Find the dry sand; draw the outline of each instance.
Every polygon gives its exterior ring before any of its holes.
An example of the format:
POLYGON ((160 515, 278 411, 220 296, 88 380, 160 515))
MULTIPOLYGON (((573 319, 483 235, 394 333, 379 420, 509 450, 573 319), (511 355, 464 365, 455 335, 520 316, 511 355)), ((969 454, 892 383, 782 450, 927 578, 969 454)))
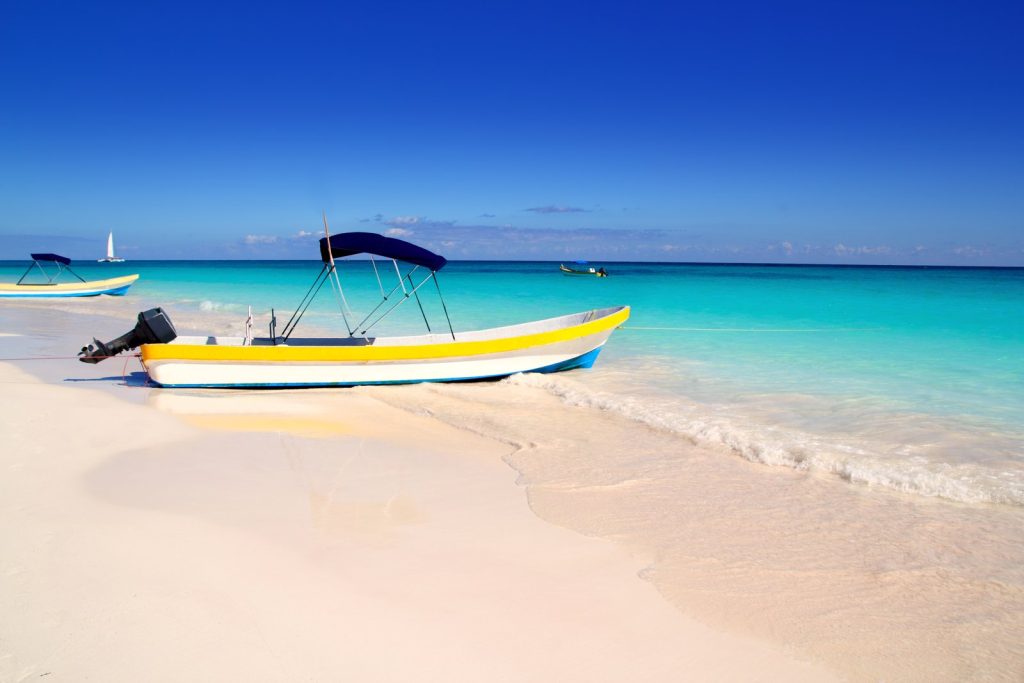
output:
POLYGON ((650 558, 631 556, 619 546, 548 524, 532 514, 514 473, 502 460, 509 447, 383 404, 360 392, 187 393, 115 386, 124 396, 54 381, 60 368, 33 366, 34 377, 7 363, 0 366, 0 681, 224 681, 372 681, 828 680, 832 673, 748 637, 712 629, 678 612, 638 575, 650 558))

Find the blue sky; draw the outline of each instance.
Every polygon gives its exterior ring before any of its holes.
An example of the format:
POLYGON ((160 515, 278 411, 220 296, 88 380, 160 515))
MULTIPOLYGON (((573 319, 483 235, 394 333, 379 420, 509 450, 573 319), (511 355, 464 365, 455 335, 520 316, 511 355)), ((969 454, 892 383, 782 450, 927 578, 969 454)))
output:
POLYGON ((532 3, 154 3, 108 4, 15 0, 6 4, 0 27, 0 258, 22 258, 30 250, 62 250, 77 258, 97 256, 110 229, 127 258, 314 258, 320 211, 326 209, 334 230, 368 230, 405 236, 455 258, 537 258, 1024 265, 1024 7, 1019 3, 532 3))

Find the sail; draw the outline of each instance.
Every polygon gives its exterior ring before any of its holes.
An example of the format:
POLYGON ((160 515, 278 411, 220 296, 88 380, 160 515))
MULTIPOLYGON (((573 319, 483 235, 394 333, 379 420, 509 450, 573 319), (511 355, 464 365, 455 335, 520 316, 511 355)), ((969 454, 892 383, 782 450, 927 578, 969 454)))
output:
POLYGON ((112 231, 108 234, 107 249, 106 256, 109 260, 115 258, 114 253, 113 240, 113 236, 112 231))

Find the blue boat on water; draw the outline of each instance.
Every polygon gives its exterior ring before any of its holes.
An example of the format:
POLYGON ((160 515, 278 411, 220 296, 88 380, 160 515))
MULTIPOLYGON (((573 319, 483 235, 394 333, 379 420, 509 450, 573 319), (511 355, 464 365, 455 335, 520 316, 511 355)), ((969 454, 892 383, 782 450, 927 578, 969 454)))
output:
POLYGON ((563 274, 570 275, 584 275, 600 277, 606 277, 609 275, 603 267, 594 267, 590 265, 588 261, 582 260, 578 260, 573 263, 573 267, 568 267, 560 263, 560 270, 563 274))

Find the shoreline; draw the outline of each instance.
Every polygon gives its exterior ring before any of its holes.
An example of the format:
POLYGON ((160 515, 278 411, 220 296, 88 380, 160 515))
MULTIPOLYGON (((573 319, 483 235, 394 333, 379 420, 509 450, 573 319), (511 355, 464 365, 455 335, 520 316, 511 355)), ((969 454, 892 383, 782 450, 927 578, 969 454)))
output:
MULTIPOLYGON (((639 676, 656 681, 695 677, 740 680, 830 680, 834 675, 758 640, 705 626, 676 610, 637 575, 647 563, 620 547, 548 524, 532 513, 505 462, 508 446, 455 429, 427 416, 387 406, 363 392, 125 392, 102 366, 74 365, 75 374, 95 372, 97 383, 60 385, 69 361, 37 361, 31 374, 0 362, 4 393, 3 430, 8 441, 0 501, 0 601, 9 606, 0 619, 0 680, 22 680, 43 675, 114 680, 333 679, 351 677, 379 680, 619 680, 639 676)), ((71 333, 65 328, 50 341, 62 345, 71 333)))
MULTIPOLYGON (((590 543, 615 556, 601 558, 602 571, 618 568, 576 606, 630 596, 612 622, 658 622, 644 633, 692 663, 691 641, 709 655, 697 677, 754 680, 782 677, 921 680, 1014 679, 1024 668, 1024 656, 1015 645, 1024 631, 1024 515, 1018 507, 961 504, 859 486, 813 472, 767 467, 593 407, 568 405, 539 388, 518 382, 262 392, 140 390, 119 385, 109 365, 117 359, 95 366, 74 363, 74 375, 94 375, 92 382, 73 382, 74 390, 89 386, 164 419, 172 418, 210 442, 182 482, 189 484, 235 440, 251 444, 251 453, 273 452, 286 460, 313 458, 316 473, 331 474, 314 445, 355 440, 350 414, 382 429, 357 435, 404 469, 412 465, 395 450, 412 449, 422 461, 457 456, 464 467, 487 467, 487 478, 461 471, 475 486, 487 479, 494 496, 516 510, 513 528, 558 530, 561 541, 538 548, 521 539, 525 553, 543 575, 572 582, 595 571, 578 563, 590 543), (785 674, 751 663, 766 649, 794 671, 785 674), (732 640, 715 650, 700 628, 732 640), (665 633, 679 634, 680 623, 701 627, 667 644, 665 633), (425 445, 424 433, 439 434, 435 447, 425 445), (732 662, 727 672, 715 657, 732 662)), ((376 530, 419 530, 419 506, 394 496, 370 510, 356 499, 346 518, 376 530)), ((448 516, 470 508, 478 523, 459 535, 493 544, 493 554, 503 552, 505 528, 486 502, 449 487, 448 516)), ((129 462, 145 461, 144 455, 109 456, 116 485, 103 485, 104 496, 120 495, 139 482, 129 462)), ((657 681, 692 674, 676 656, 644 643, 664 668, 648 672, 657 681)), ((448 553, 448 560, 461 558, 468 548, 457 544, 435 551, 430 544, 406 547, 399 564, 448 553)), ((57 333, 50 328, 42 343, 51 349, 64 348, 85 316, 77 314, 57 333)), ((317 491, 309 487, 307 528, 329 499, 333 484, 317 480, 317 491)), ((37 369, 48 384, 67 381, 67 361, 41 361, 37 369)), ((620 650, 606 650, 611 662, 577 677, 593 679, 629 657, 620 650)), ((422 473, 417 501, 443 483, 422 473)), ((571 630, 614 629, 602 615, 596 624, 572 622, 571 630)), ((366 534, 332 517, 323 523, 346 534, 366 534)), ((509 584, 523 578, 491 566, 486 572, 509 584)), ((259 476, 260 491, 287 474, 277 463, 274 477, 259 476)), ((229 493, 239 484, 222 471, 215 477, 229 493)), ((525 614, 517 616, 516 629, 538 628, 525 614)), ((551 586, 531 585, 526 592, 543 593, 551 586)), ((478 575, 467 572, 459 580, 470 585, 478 575)), ((544 615, 550 593, 535 606, 544 615)), ((547 677, 538 669, 519 677, 547 677)), ((231 470, 245 474, 244 458, 231 470)), ((559 676, 574 679, 574 670, 564 669, 559 676)), ((446 615, 455 607, 433 606, 446 615)), ((524 559, 507 558, 520 569, 524 559)))

